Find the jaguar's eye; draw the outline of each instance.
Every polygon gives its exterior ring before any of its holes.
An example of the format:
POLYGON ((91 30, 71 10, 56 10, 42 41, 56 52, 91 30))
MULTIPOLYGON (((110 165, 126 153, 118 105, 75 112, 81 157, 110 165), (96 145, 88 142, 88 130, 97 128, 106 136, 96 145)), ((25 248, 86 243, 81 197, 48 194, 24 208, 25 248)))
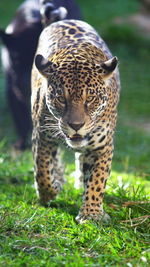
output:
POLYGON ((57 99, 60 103, 65 104, 65 100, 64 96, 57 96, 57 99))
POLYGON ((94 101, 95 97, 93 96, 88 96, 86 100, 87 103, 90 103, 94 101))

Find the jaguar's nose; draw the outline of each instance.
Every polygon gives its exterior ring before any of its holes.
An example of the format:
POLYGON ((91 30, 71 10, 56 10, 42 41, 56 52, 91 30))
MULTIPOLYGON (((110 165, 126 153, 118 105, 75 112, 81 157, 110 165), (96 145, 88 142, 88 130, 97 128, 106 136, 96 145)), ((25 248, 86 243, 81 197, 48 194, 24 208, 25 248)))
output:
POLYGON ((76 131, 77 131, 84 126, 85 122, 81 122, 83 123, 68 123, 69 126, 76 131))

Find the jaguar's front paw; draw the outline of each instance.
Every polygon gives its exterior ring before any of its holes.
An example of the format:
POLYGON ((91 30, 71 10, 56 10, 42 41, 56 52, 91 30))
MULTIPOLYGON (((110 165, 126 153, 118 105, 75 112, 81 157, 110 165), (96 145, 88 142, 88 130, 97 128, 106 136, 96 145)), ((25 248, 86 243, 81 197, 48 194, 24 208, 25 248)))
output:
POLYGON ((91 214, 86 214, 79 212, 78 216, 76 218, 77 223, 81 224, 86 223, 87 220, 97 222, 103 221, 104 222, 108 222, 110 221, 110 217, 109 215, 105 213, 91 214))
POLYGON ((37 194, 41 203, 41 204, 45 205, 52 200, 56 198, 59 193, 62 189, 62 184, 57 180, 51 185, 49 184, 44 187, 44 185, 42 188, 36 185, 36 183, 35 183, 37 194))

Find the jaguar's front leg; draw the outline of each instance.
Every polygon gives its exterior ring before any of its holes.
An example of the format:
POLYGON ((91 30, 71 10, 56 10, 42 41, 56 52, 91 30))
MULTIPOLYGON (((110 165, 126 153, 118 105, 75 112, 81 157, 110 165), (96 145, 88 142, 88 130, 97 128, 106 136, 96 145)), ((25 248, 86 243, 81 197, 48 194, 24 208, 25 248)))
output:
POLYGON ((35 184, 38 196, 39 196, 41 203, 45 204, 49 201, 55 198, 62 188, 61 178, 58 175, 59 172, 56 168, 56 161, 58 156, 57 154, 58 148, 56 144, 52 142, 48 141, 50 142, 45 141, 43 137, 38 134, 34 130, 33 134, 32 143, 33 152, 34 164, 34 172, 35 184))
POLYGON ((102 202, 103 202, 103 198, 104 196, 107 179, 109 175, 110 171, 113 153, 113 147, 112 143, 106 147, 102 150, 95 151, 85 154, 84 157, 83 171, 84 175, 84 191, 82 207, 81 208, 79 214, 76 218, 77 222, 81 223, 87 220, 91 220, 100 221, 103 217, 105 221, 106 220, 110 217, 106 214, 104 214, 102 202))

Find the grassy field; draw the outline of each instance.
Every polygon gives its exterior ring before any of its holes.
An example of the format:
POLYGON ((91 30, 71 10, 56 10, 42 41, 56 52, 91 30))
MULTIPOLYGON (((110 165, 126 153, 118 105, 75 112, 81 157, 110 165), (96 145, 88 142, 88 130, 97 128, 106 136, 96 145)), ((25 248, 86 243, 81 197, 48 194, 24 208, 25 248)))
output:
MULTIPOLYGON (((115 17, 137 12, 139 5, 139 1, 106 0, 102 1, 78 0, 85 20, 94 26, 107 43, 113 54, 118 57, 122 88, 118 112, 118 123, 115 138, 115 151, 110 178, 107 184, 106 194, 104 200, 104 207, 111 218, 110 224, 88 222, 83 225, 76 225, 75 218, 81 205, 82 189, 78 190, 74 189, 74 155, 65 151, 63 156, 66 167, 67 182, 59 196, 48 208, 42 207, 38 201, 33 184, 33 164, 31 150, 26 151, 22 154, 14 152, 11 148, 11 144, 16 137, 4 92, 4 83, 2 70, 0 74, 0 96, 1 100, 0 109, 0 266, 71 266, 75 267, 90 266, 150 266, 150 91, 149 87, 150 83, 150 41, 141 37, 139 31, 130 25, 123 25, 117 26, 112 22, 115 17)), ((5 27, 12 17, 15 9, 21 1, 17 0, 6 0, 0 2, 0 27, 5 27)))

